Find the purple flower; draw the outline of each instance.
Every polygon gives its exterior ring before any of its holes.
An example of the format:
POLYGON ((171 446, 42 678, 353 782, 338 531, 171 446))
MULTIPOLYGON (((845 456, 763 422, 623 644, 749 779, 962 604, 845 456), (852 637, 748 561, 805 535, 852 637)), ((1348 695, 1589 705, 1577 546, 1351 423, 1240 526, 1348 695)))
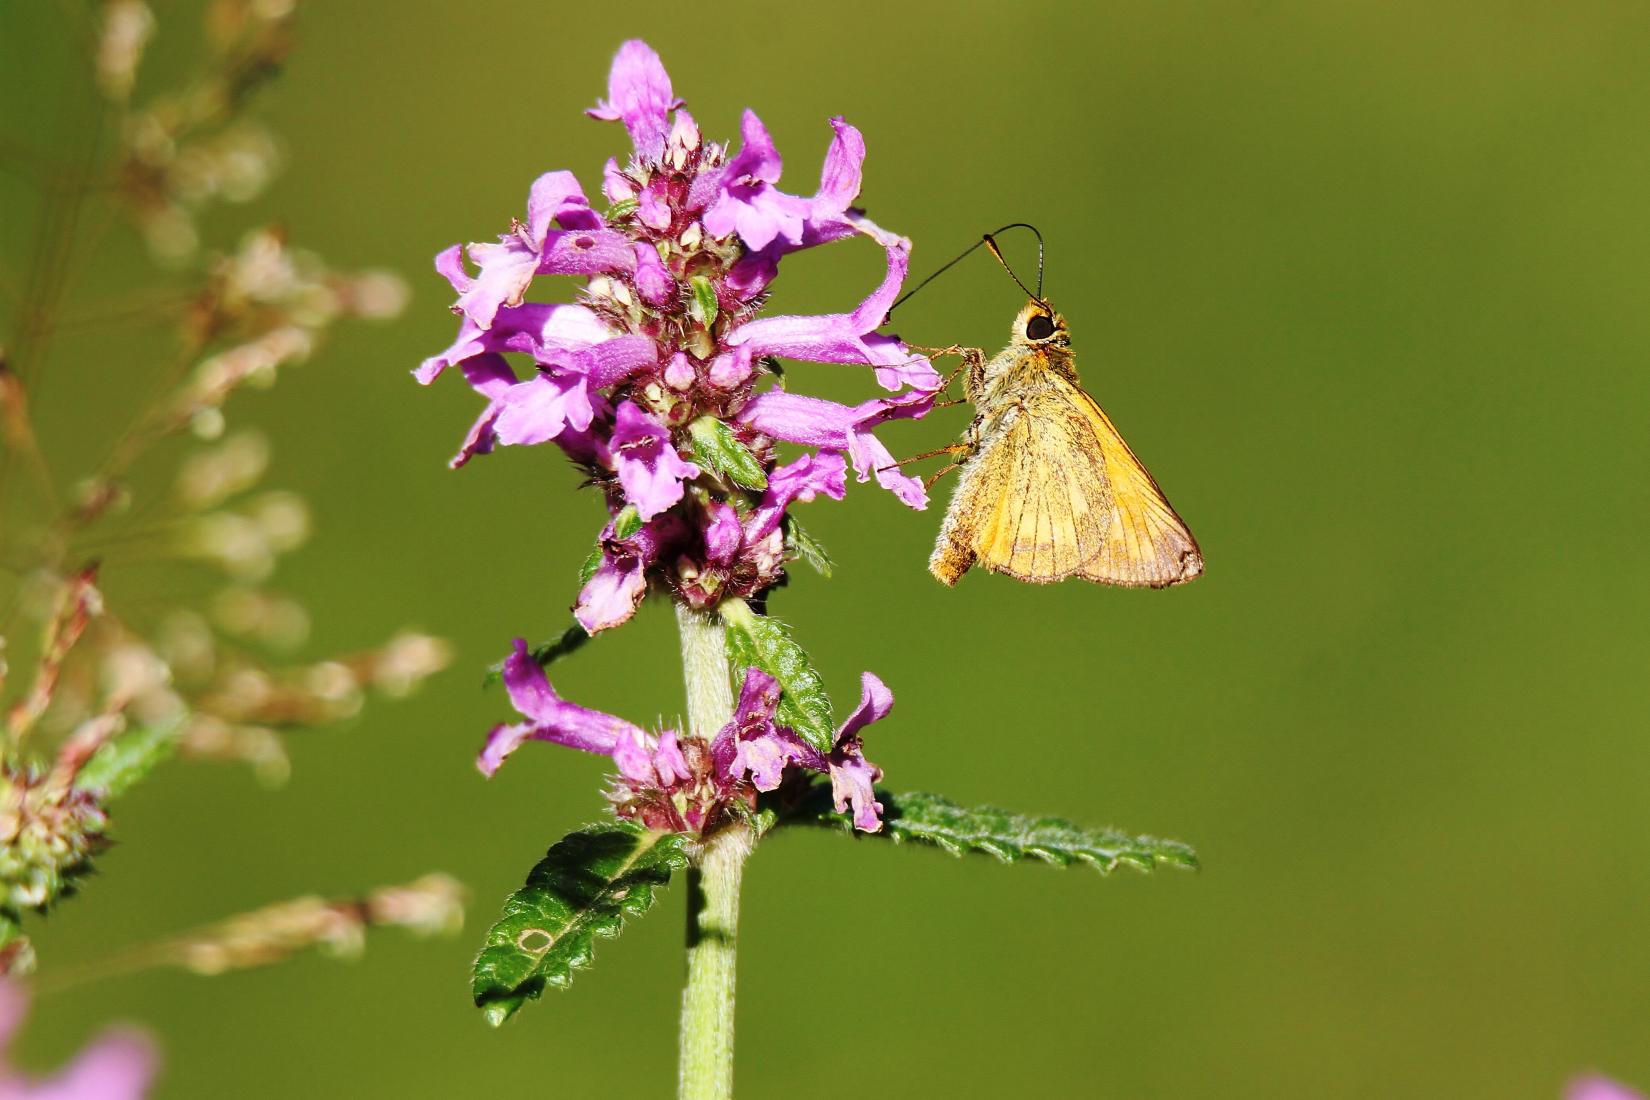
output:
POLYGON ((655 51, 631 40, 614 57, 606 97, 588 114, 623 124, 634 146, 630 158, 607 160, 600 187, 610 209, 598 214, 572 172, 547 171, 530 186, 525 215, 495 241, 453 246, 437 256, 436 267, 457 293, 458 337, 414 372, 426 385, 455 365, 486 403, 452 462, 458 467, 498 446, 555 443, 605 496, 610 517, 631 506, 646 524, 670 514, 678 521, 620 541, 604 532, 602 559, 580 595, 575 614, 591 630, 624 622, 647 590, 666 591, 699 608, 731 595, 753 596, 781 580, 786 551, 780 525, 791 502, 843 493, 842 458, 917 509, 927 504, 920 482, 891 468, 894 458, 873 432, 891 420, 926 415, 941 382, 931 364, 879 329, 908 271, 910 242, 869 222, 854 206, 862 184, 866 146, 860 131, 836 117, 814 195, 794 195, 780 189, 783 159, 758 115, 744 112, 737 150, 704 140, 655 51), (766 290, 791 252, 850 238, 867 238, 885 252, 885 278, 854 310, 817 316, 760 317, 766 290), (856 406, 837 405, 766 388, 778 356, 866 368, 888 396, 856 406), (771 480, 768 492, 732 484, 697 447, 689 426, 707 416, 723 422, 771 480), (824 482, 778 482, 776 440, 817 448, 811 467, 824 482), (579 277, 575 304, 529 301, 535 280, 549 275, 579 277), (736 546, 722 505, 747 518, 736 546))
POLYGON ((855 828, 868 832, 880 831, 882 806, 874 799, 874 783, 882 777, 881 770, 864 758, 860 730, 890 714, 894 698, 880 679, 868 671, 862 675, 862 702, 838 729, 831 753, 823 755, 787 728, 776 726, 771 719, 779 696, 778 685, 764 671, 747 669, 735 718, 712 744, 712 756, 719 761, 726 760, 725 770, 736 781, 747 778, 758 791, 777 789, 785 768, 793 764, 829 776, 836 811, 847 812, 851 806, 855 828))
POLYGON ((894 458, 869 429, 891 419, 920 417, 933 407, 934 391, 911 390, 889 398, 877 398, 855 407, 774 389, 757 396, 738 414, 741 423, 771 438, 847 454, 861 483, 873 476, 903 502, 914 509, 926 508, 927 496, 921 479, 901 473, 893 464, 894 458))
POLYGON ((636 507, 641 518, 647 521, 680 501, 684 492, 683 483, 699 476, 699 467, 681 460, 670 440, 670 434, 664 427, 633 403, 626 401, 619 405, 613 433, 608 444, 615 461, 618 477, 627 499, 636 507))
MULTIPOLYGON (((69 1065, 49 1079, 31 1080, 11 1068, 0 1065, 0 1100, 142 1100, 158 1067, 158 1059, 150 1042, 138 1032, 112 1029, 79 1054, 69 1065)), ((20 988, 8 982, 0 982, 0 1046, 8 1045, 21 1024, 27 1008, 27 997, 20 988)))
POLYGON ((825 452, 815 455, 806 454, 786 466, 777 468, 769 477, 768 489, 742 529, 743 542, 753 543, 765 538, 777 528, 791 503, 798 501, 812 501, 820 492, 839 501, 845 496, 845 462, 840 454, 825 452))
POLYGON ((513 654, 505 661, 503 678, 513 706, 527 720, 513 724, 501 724, 490 730, 476 766, 490 778, 509 755, 526 740, 543 740, 587 752, 613 756, 620 766, 646 775, 647 736, 640 728, 617 717, 566 702, 557 695, 540 665, 532 657, 524 640, 517 638, 513 654))
POLYGON ((753 355, 776 355, 807 361, 837 363, 857 363, 878 367, 878 380, 889 390, 920 382, 919 388, 938 390, 940 377, 924 359, 913 359, 897 338, 876 333, 899 291, 909 266, 909 243, 900 239, 887 249, 888 271, 882 284, 851 313, 816 316, 786 316, 758 319, 740 327, 726 337, 731 346, 748 348, 753 355))
POLYGON ((504 680, 512 702, 525 721, 493 727, 477 760, 478 768, 489 777, 526 740, 540 740, 611 757, 619 775, 613 798, 618 812, 657 828, 705 832, 725 822, 736 805, 753 806, 757 792, 776 790, 789 774, 815 773, 829 777, 837 810, 852 813, 855 826, 867 832, 880 830, 880 805, 875 801, 873 785, 882 772, 864 758, 860 730, 890 713, 893 696, 874 674, 864 673, 862 702, 838 730, 831 753, 821 753, 774 719, 782 691, 775 678, 757 668, 746 669, 733 718, 707 742, 667 728, 654 737, 625 719, 572 704, 559 696, 521 638, 504 665, 504 680))
POLYGON ((1646 1100, 1643 1094, 1600 1075, 1589 1075, 1574 1080, 1566 1087, 1565 1100, 1646 1100))
POLYGON ((616 524, 611 521, 602 533, 599 564, 579 594, 574 610, 575 618, 587 632, 593 634, 628 621, 647 592, 647 571, 663 558, 667 550, 683 542, 688 529, 679 517, 667 514, 645 523, 630 538, 616 538, 616 524))

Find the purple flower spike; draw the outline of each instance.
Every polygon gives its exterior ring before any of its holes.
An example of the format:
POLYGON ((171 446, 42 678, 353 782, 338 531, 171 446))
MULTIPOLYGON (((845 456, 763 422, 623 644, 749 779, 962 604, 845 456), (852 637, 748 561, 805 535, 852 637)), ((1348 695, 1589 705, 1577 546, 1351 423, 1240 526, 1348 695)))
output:
POLYGON ((647 520, 675 505, 684 496, 683 482, 700 476, 698 467, 681 459, 670 442, 670 433, 633 403, 626 401, 619 405, 615 424, 609 445, 617 467, 618 476, 627 500, 635 505, 642 519, 647 520))
POLYGON ((610 72, 608 98, 586 112, 593 118, 612 121, 622 121, 630 135, 637 154, 643 161, 658 160, 665 148, 665 138, 670 129, 669 114, 683 103, 673 95, 669 76, 656 52, 642 40, 630 40, 621 45, 610 72))
POLYGON ((633 506, 643 529, 620 541, 609 523, 598 563, 579 594, 574 616, 590 632, 625 623, 650 590, 704 611, 730 598, 757 598, 783 580, 795 552, 780 528, 793 503, 843 494, 848 463, 862 482, 874 477, 913 508, 927 504, 920 481, 898 471, 875 430, 890 420, 922 417, 933 405, 940 381, 931 364, 879 329, 908 270, 910 241, 875 225, 854 207, 864 180, 866 141, 858 129, 836 116, 814 194, 805 197, 780 190, 784 159, 757 113, 743 112, 737 150, 706 139, 652 48, 629 40, 614 57, 605 99, 588 113, 625 124, 634 153, 607 160, 600 174, 605 210, 594 208, 580 179, 567 170, 544 171, 530 185, 525 212, 497 240, 449 248, 436 257, 436 269, 452 285, 459 322, 456 339, 414 372, 426 384, 456 365, 484 402, 452 465, 507 447, 554 443, 603 496, 610 518, 633 506), (782 261, 789 253, 849 238, 870 238, 885 251, 881 284, 849 313, 758 318, 782 261), (766 388, 780 356, 863 367, 889 395, 851 407, 766 388), (574 275, 573 302, 548 304, 559 293, 534 280, 574 275), (814 452, 782 468, 776 442, 800 443, 814 452))

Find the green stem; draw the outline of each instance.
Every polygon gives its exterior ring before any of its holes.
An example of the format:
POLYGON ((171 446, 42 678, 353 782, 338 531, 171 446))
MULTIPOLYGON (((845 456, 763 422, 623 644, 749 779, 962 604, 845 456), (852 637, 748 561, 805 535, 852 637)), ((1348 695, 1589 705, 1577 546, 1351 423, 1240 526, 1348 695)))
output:
MULTIPOLYGON (((727 1100, 732 1097, 737 932, 739 892, 744 864, 754 845, 754 835, 746 825, 736 824, 721 828, 703 843, 695 867, 689 872, 686 940, 687 978, 682 1003, 678 1100, 727 1100)), ((715 618, 677 606, 681 639, 690 731, 707 740, 732 717, 733 705, 722 624, 715 618)))

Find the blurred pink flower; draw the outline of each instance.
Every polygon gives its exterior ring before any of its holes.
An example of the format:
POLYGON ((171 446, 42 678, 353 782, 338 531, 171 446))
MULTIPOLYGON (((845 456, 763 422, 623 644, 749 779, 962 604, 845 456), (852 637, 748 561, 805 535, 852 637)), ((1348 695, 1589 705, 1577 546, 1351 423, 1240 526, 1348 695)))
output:
MULTIPOLYGON (((112 1028, 79 1054, 68 1066, 49 1078, 32 1080, 9 1066, 0 1065, 0 1100, 142 1100, 158 1067, 158 1058, 150 1041, 139 1032, 112 1028)), ((27 1011, 27 996, 21 988, 9 982, 0 982, 0 1047, 8 1047, 27 1011)))
POLYGON ((1566 1087, 1565 1100, 1647 1100, 1643 1094, 1602 1076, 1594 1074, 1575 1079, 1566 1087))

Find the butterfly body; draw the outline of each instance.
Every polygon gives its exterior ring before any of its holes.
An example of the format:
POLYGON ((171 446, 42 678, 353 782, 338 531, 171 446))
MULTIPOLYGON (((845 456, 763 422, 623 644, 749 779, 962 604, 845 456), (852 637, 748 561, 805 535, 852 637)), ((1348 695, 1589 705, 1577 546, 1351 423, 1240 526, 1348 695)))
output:
POLYGON ((1048 583, 1076 575, 1100 583, 1133 587, 1164 587, 1189 581, 1202 574, 1203 560, 1195 539, 1099 405, 1081 388, 1064 319, 1038 299, 1019 312, 1009 346, 988 361, 979 351, 966 354, 965 395, 977 411, 963 442, 966 457, 931 560, 930 572, 949 586, 974 564, 1030 582, 1048 583))

